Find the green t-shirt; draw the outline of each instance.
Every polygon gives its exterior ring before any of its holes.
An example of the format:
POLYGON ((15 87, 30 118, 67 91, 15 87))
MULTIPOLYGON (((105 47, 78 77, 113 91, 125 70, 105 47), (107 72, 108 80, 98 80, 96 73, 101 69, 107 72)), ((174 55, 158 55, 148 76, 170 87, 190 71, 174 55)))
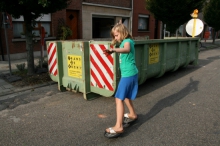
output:
POLYGON ((120 53, 119 61, 120 65, 121 75, 123 77, 129 77, 137 74, 138 72, 138 70, 136 66, 135 59, 135 54, 134 41, 131 39, 124 39, 120 45, 119 48, 124 48, 124 43, 129 42, 130 44, 130 52, 128 53, 120 53))

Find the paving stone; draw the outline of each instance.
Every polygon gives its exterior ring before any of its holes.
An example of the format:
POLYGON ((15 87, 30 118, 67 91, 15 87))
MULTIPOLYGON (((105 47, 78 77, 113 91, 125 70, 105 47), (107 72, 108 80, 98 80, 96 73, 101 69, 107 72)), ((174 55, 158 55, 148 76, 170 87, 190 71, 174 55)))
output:
POLYGON ((4 88, 7 89, 15 87, 10 84, 6 85, 3 85, 4 88))
POLYGON ((14 82, 22 79, 21 78, 21 77, 16 76, 12 75, 13 76, 8 76, 7 79, 9 82, 14 82))
POLYGON ((2 85, 0 88, 0 93, 3 93, 5 89, 2 85))
POLYGON ((0 111, 5 109, 9 106, 3 104, 0 104, 0 111))
POLYGON ((8 89, 4 89, 0 91, 0 94, 3 93, 11 92, 13 90, 8 89))
POLYGON ((8 83, 2 79, 0 79, 0 85, 2 86, 3 85, 7 85, 8 83))

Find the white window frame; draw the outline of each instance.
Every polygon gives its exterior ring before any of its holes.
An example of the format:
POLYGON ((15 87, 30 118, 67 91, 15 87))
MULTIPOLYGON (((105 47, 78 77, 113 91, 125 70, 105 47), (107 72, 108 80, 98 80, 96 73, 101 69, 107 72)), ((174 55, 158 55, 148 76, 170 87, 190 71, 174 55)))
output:
MULTIPOLYGON (((50 23, 51 25, 51 14, 44 14, 40 17, 39 17, 35 20, 37 24, 36 23, 36 28, 31 32, 34 33, 38 38, 40 34, 40 30, 39 23, 40 25, 40 26, 44 26, 43 23, 50 23)), ((22 15, 20 18, 13 18, 12 16, 12 24, 13 22, 15 23, 19 23, 23 26, 20 26, 20 32, 21 32, 25 29, 23 28, 24 26, 24 20, 22 15)), ((46 25, 49 27, 44 27, 46 32, 48 33, 45 35, 51 35, 51 31, 50 33, 51 28, 50 27, 52 26, 48 26, 48 24, 46 25)), ((19 36, 18 32, 14 32, 16 30, 13 30, 13 36, 16 38, 17 37, 19 37, 18 34, 19 36)))
POLYGON ((138 17, 138 31, 149 31, 149 15, 147 15, 139 14, 138 17))

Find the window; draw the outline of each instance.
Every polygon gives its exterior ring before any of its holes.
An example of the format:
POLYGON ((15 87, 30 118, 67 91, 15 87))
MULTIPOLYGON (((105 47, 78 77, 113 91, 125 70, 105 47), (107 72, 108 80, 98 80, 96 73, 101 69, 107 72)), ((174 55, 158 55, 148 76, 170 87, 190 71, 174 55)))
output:
POLYGON ((138 18, 138 31, 148 31, 149 29, 149 16, 147 15, 139 15, 138 18))
MULTIPOLYGON (((32 32, 35 36, 39 37, 40 35, 41 26, 44 27, 45 31, 48 35, 52 34, 50 33, 51 27, 51 15, 49 14, 44 14, 43 16, 38 18, 37 20, 36 18, 36 24, 34 30, 32 32)), ((24 21, 23 17, 21 17, 17 19, 13 18, 12 17, 13 27, 13 34, 14 38, 16 38, 20 37, 21 33, 24 32, 25 34, 24 29, 25 31, 24 21)))
POLYGON ((129 18, 122 18, 122 22, 128 29, 129 27, 129 18))
POLYGON ((108 16, 101 16, 93 15, 92 22, 92 37, 95 38, 108 38, 112 37, 110 35, 110 32, 113 25, 114 27, 114 17, 108 16))

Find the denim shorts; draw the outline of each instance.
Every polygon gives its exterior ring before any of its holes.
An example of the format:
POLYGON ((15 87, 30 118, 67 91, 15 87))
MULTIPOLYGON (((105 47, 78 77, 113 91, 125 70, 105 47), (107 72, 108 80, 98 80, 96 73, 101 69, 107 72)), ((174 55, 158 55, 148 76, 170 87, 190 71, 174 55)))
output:
POLYGON ((115 96, 115 98, 120 98, 118 99, 124 100, 126 98, 133 100, 135 99, 138 91, 138 74, 136 74, 136 75, 128 77, 122 77, 120 80, 115 96))

